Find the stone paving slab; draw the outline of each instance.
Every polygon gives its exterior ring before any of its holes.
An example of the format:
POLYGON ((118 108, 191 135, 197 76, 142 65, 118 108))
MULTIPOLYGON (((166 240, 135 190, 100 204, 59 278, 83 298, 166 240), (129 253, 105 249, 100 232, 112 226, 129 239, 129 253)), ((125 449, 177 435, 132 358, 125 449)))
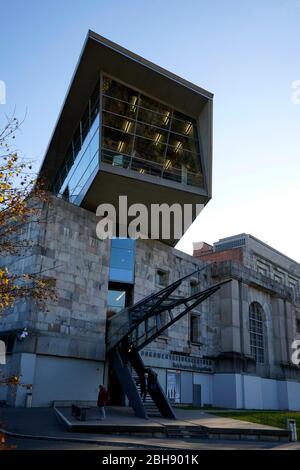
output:
POLYGON ((225 417, 221 417, 210 413, 203 412, 200 410, 176 410, 176 414, 178 418, 194 425, 199 425, 211 428, 234 429, 256 429, 275 430, 279 430, 279 428, 261 424, 248 422, 225 417))
POLYGON ((99 425, 104 426, 117 425, 132 426, 153 427, 153 425, 158 427, 171 426, 204 426, 208 428, 237 429, 247 429, 252 430, 256 429, 263 430, 279 430, 279 428, 273 427, 266 425, 238 420, 230 418, 217 416, 200 410, 185 410, 175 409, 177 420, 172 420, 161 417, 151 417, 147 420, 135 416, 133 410, 127 407, 106 407, 106 419, 102 421, 100 419, 98 408, 92 408, 87 411, 86 421, 81 422, 72 416, 70 407, 62 408, 57 409, 67 418, 70 423, 74 424, 91 425, 99 425))
POLYGON ((154 436, 161 437, 164 435, 188 433, 195 438, 195 433, 199 436, 206 437, 210 439, 235 439, 282 440, 287 441, 289 437, 288 431, 269 426, 221 417, 198 410, 176 410, 177 420, 172 420, 161 417, 151 417, 147 420, 135 417, 133 413, 132 409, 123 407, 107 407, 107 419, 102 421, 98 418, 99 414, 98 409, 93 408, 87 411, 86 421, 80 421, 73 417, 70 408, 57 408, 56 411, 58 416, 68 430, 74 432, 81 432, 125 434, 148 434, 154 436))

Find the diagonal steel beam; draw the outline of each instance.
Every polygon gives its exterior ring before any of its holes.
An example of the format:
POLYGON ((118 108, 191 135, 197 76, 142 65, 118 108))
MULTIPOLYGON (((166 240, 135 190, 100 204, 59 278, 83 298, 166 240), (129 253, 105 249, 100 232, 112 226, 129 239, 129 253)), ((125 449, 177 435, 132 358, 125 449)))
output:
MULTIPOLYGON (((136 350, 138 351, 144 348, 148 344, 156 339, 164 331, 175 323, 188 313, 198 305, 212 295, 221 288, 221 286, 231 281, 232 280, 227 280, 202 292, 202 296, 189 306, 182 312, 172 319, 158 330, 150 336, 147 336, 147 339, 143 342, 141 344, 135 345, 136 350)), ((143 336, 139 337, 142 338, 143 336)))

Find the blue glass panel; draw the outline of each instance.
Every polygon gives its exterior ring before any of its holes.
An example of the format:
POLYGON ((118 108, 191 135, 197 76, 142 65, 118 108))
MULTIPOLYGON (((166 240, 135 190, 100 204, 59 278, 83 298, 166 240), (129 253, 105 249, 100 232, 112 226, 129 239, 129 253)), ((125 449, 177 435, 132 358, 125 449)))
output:
POLYGON ((127 269, 131 269, 132 263, 132 254, 133 256, 132 250, 123 249, 115 248, 115 247, 112 249, 110 263, 111 267, 116 268, 127 269))
POLYGON ((108 307, 113 307, 124 308, 125 304, 126 296, 126 291, 110 290, 108 292, 108 297, 107 304, 108 302, 108 307))
POLYGON ((120 238, 118 239, 113 239, 111 247, 110 268, 110 280, 119 282, 134 283, 134 269, 135 241, 131 239, 120 238))
POLYGON ((132 284, 134 281, 133 270, 117 269, 111 267, 110 270, 110 281, 121 282, 128 283, 132 284))
POLYGON ((73 202, 80 193, 89 177, 97 166, 98 162, 99 134, 99 116, 97 116, 88 132, 81 148, 78 153, 72 166, 69 171, 61 188, 60 193, 63 193, 68 187, 68 194, 71 201, 73 202))
POLYGON ((126 249, 133 250, 135 245, 135 240, 130 238, 116 238, 112 239, 112 248, 126 249))

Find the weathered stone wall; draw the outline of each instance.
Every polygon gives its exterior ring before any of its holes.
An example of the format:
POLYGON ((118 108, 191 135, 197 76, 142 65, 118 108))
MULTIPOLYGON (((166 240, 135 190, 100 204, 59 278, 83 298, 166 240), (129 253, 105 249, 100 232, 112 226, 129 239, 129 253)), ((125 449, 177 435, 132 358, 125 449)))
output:
MULTIPOLYGON (((163 286, 158 286, 156 273, 159 268, 168 273, 168 284, 169 284, 186 275, 204 266, 203 262, 177 250, 165 245, 159 241, 149 240, 139 240, 136 244, 135 281, 134 292, 134 302, 137 302, 146 296, 163 288, 163 286)), ((177 322, 172 326, 160 337, 156 341, 151 347, 168 352, 175 351, 201 357, 213 354, 217 351, 219 342, 218 338, 220 333, 217 326, 220 313, 217 304, 218 293, 205 301, 192 312, 200 315, 201 333, 199 344, 193 344, 190 340, 190 313, 177 322)), ((186 280, 174 294, 181 296, 187 297, 191 295, 191 282, 199 283, 199 289, 205 289, 212 281, 209 279, 207 270, 203 270, 198 274, 186 280)))
POLYGON ((36 240, 35 246, 29 250, 22 257, 11 259, 9 264, 10 268, 22 272, 40 272, 56 280, 57 301, 47 301, 47 309, 41 309, 30 302, 19 302, 1 318, 0 330, 11 330, 27 327, 30 333, 27 339, 17 343, 17 351, 89 359, 105 359, 106 304, 107 300, 110 242, 98 240, 95 233, 96 223, 95 215, 83 209, 57 198, 53 197, 50 207, 45 205, 42 218, 46 220, 40 224, 30 227, 31 233, 30 237, 36 240))

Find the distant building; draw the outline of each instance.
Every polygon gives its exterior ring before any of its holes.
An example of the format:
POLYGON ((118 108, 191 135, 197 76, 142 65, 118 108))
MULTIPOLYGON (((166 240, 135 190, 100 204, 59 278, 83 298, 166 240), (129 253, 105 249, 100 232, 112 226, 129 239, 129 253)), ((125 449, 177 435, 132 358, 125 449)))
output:
POLYGON ((206 263, 210 263, 211 274, 214 279, 233 278, 231 286, 226 288, 230 291, 229 296, 221 296, 218 307, 220 314, 220 340, 221 352, 217 359, 217 370, 224 374, 222 378, 223 386, 229 391, 227 404, 221 396, 222 405, 244 408, 272 409, 281 408, 300 409, 300 368, 291 362, 292 344, 295 339, 300 339, 300 264, 274 249, 265 243, 248 234, 241 234, 219 240, 212 246, 205 243, 194 243, 194 256, 206 263))

